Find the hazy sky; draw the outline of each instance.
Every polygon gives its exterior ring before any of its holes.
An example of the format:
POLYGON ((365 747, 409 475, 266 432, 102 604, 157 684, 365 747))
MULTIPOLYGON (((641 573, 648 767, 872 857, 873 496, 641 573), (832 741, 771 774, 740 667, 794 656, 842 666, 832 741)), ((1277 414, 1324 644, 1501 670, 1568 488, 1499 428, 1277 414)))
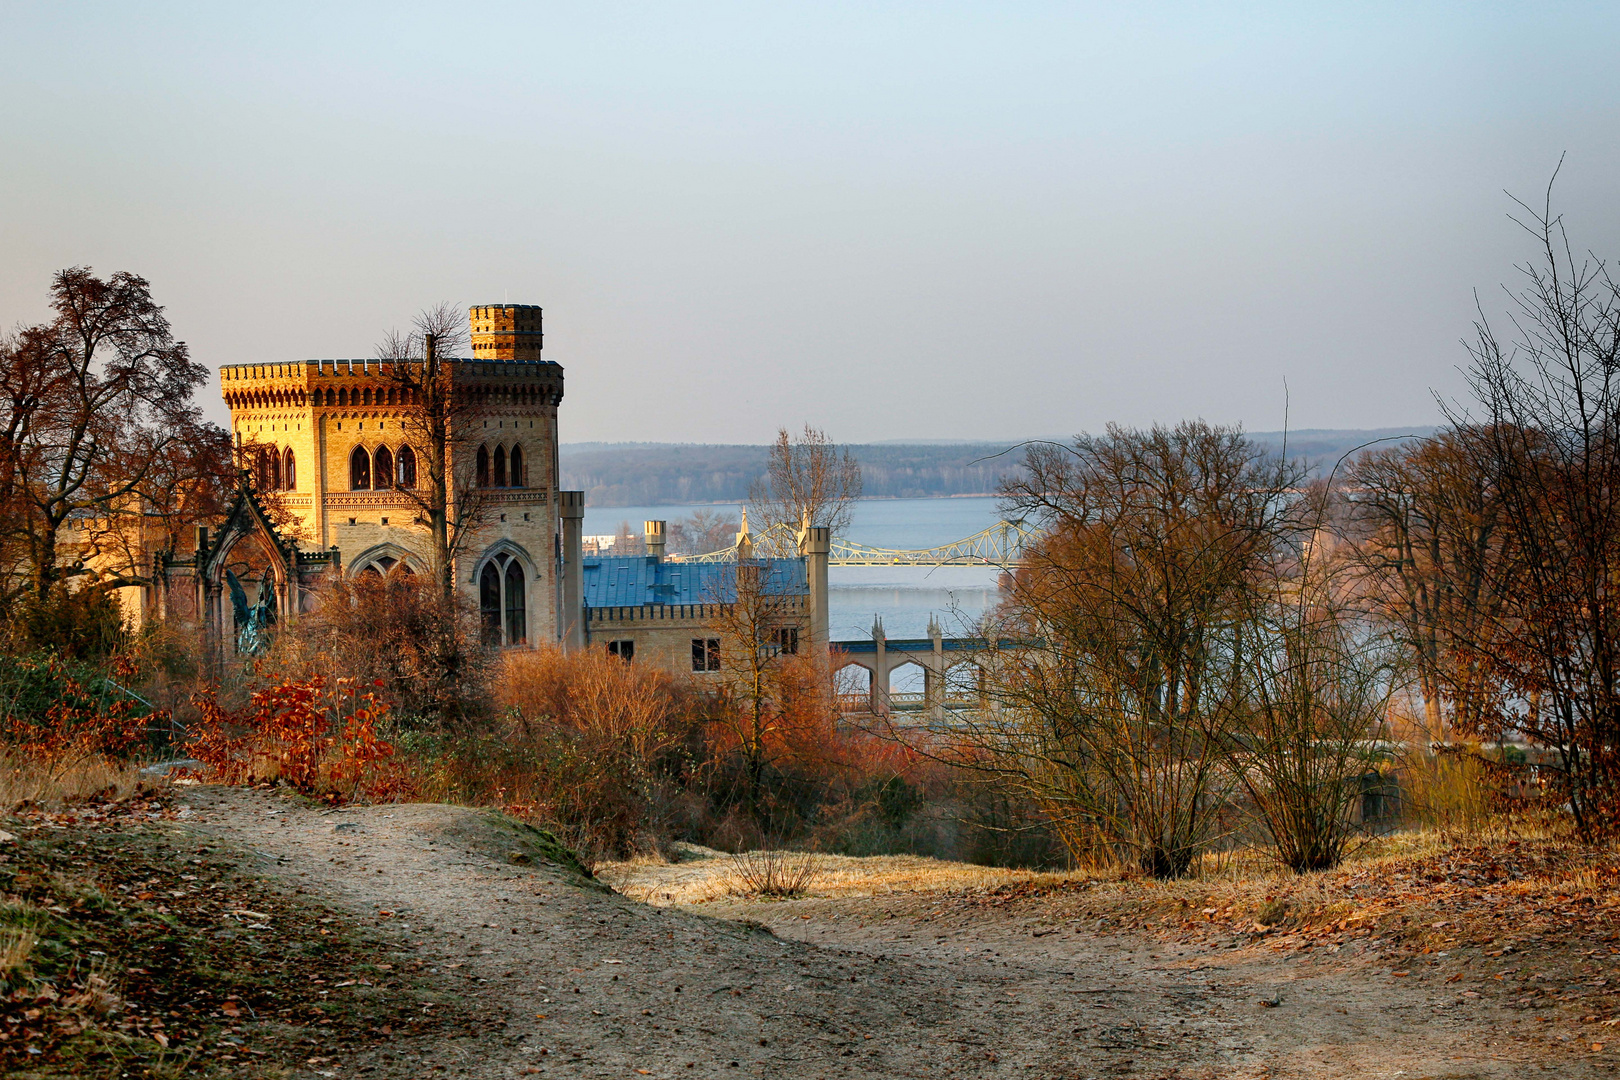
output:
POLYGON ((1583 245, 1620 253, 1620 4, 1421 5, 745 4, 19 4, 0 1, 0 323, 42 318, 50 273, 73 263, 143 273, 198 358, 209 364, 370 355, 381 334, 432 302, 544 304, 548 355, 566 366, 565 440, 758 441, 809 420, 842 440, 1054 434, 1193 416, 1281 428, 1286 378, 1295 428, 1432 424, 1431 388, 1454 393, 1476 287, 1492 308, 1528 246, 1507 219, 1506 189, 1535 199, 1567 150, 1557 196, 1583 245))

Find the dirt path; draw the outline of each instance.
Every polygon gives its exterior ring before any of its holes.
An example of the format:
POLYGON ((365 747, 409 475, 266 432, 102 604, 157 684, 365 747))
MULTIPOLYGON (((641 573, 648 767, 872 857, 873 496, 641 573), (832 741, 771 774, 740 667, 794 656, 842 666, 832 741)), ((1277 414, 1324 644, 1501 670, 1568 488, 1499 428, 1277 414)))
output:
POLYGON ((589 886, 553 867, 512 865, 505 856, 524 841, 473 810, 414 805, 322 812, 264 792, 201 787, 188 793, 192 827, 255 852, 260 870, 376 923, 396 939, 402 965, 458 989, 463 999, 505 1022, 503 1034, 417 1045, 388 1044, 353 1059, 312 1065, 310 1075, 359 1076, 951 1077, 1491 1077, 1608 1075, 1605 1057, 1558 1052, 1541 1041, 1515 1041, 1507 1012, 1488 997, 1464 997, 1435 978, 1396 978, 1375 953, 1285 958, 1260 948, 1163 947, 1135 937, 1095 933, 1038 913, 1009 915, 912 895, 855 903, 844 900, 709 904, 703 914, 650 906, 589 886))

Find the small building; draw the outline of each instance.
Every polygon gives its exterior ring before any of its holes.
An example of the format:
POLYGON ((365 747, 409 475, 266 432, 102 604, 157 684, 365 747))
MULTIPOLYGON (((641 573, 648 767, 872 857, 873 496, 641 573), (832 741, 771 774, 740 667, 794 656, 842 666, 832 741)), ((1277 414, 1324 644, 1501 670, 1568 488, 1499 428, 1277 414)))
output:
POLYGON ((778 652, 795 654, 816 644, 825 651, 828 637, 827 586, 827 529, 811 529, 800 545, 806 554, 799 558, 749 558, 745 549, 737 562, 681 562, 664 559, 664 522, 645 522, 648 555, 628 557, 584 556, 582 562, 583 636, 587 647, 602 647, 623 659, 651 663, 668 671, 718 672, 723 651, 720 636, 751 618, 750 635, 769 642, 778 652), (754 610, 743 617, 734 612, 740 591, 754 610))

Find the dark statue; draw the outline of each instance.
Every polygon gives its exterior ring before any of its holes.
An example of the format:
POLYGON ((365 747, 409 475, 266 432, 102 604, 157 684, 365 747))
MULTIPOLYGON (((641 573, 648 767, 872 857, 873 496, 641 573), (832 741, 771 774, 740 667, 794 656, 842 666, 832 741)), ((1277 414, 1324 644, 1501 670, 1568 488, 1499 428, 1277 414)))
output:
POLYGON ((231 591, 238 654, 250 656, 261 656, 267 651, 270 643, 269 628, 276 622, 276 604, 273 572, 267 568, 259 587, 257 602, 249 608, 245 591, 234 572, 227 570, 226 577, 231 591))

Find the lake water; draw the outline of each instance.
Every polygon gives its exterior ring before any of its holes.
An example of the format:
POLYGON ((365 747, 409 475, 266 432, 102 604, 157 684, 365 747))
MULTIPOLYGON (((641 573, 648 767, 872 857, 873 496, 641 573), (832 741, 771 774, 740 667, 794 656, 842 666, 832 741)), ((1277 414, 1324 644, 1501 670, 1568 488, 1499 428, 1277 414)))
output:
MULTIPOLYGON (((963 633, 994 600, 998 568, 951 566, 947 567, 832 567, 829 572, 829 625, 833 640, 868 637, 875 617, 880 617, 889 638, 925 637, 930 617, 938 618, 947 635, 963 633)), ((898 549, 930 548, 962 539, 996 523, 1001 517, 993 497, 863 500, 856 505, 847 540, 871 546, 898 549)), ((584 525, 586 535, 615 534, 623 522, 639 535, 643 520, 672 521, 689 516, 698 506, 586 507, 584 525)), ((709 506, 702 509, 740 513, 739 507, 709 506)), ((894 689, 902 689, 898 673, 894 689)))

